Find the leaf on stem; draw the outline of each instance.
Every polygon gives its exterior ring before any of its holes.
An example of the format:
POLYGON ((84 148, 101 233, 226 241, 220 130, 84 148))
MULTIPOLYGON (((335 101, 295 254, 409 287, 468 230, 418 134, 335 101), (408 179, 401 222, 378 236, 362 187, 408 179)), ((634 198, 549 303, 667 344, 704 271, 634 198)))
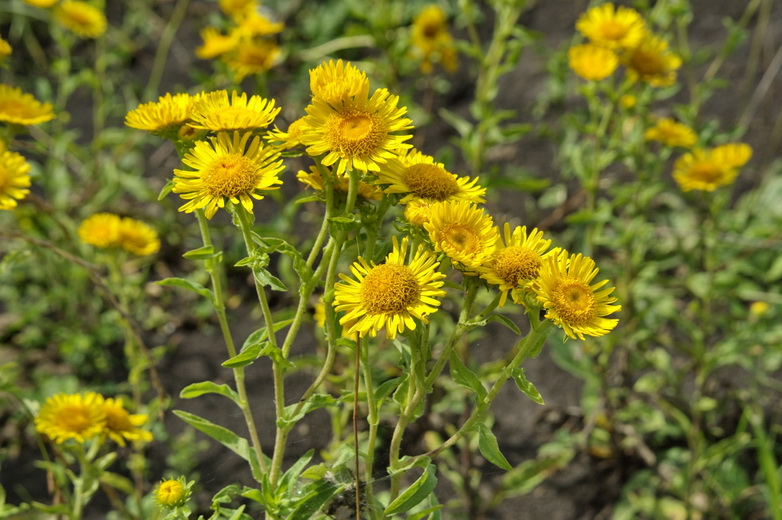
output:
POLYGON ((456 353, 452 351, 449 360, 450 374, 455 382, 464 387, 471 390, 476 394, 479 402, 486 398, 487 392, 477 375, 463 364, 456 353))
POLYGON ((203 381, 205 382, 194 383, 187 386, 180 391, 180 398, 187 399, 195 398, 205 394, 218 394, 229 398, 235 403, 239 403, 240 399, 238 394, 226 384, 221 384, 219 385, 211 381, 203 381))
POLYGON ((393 501, 388 506, 384 511, 386 515, 391 515, 400 514, 408 511, 420 503, 432 493, 437 483, 436 468, 434 465, 429 465, 425 470, 424 474, 419 477, 414 483, 403 492, 393 501))
POLYGON ((508 470, 513 469, 507 460, 501 452, 499 448, 497 440, 492 431, 484 424, 478 424, 479 440, 479 450, 486 459, 493 464, 503 469, 508 470))
POLYGON ((523 368, 515 368, 511 370, 511 374, 518 388, 533 401, 541 405, 545 404, 541 395, 533 384, 526 378, 523 368))

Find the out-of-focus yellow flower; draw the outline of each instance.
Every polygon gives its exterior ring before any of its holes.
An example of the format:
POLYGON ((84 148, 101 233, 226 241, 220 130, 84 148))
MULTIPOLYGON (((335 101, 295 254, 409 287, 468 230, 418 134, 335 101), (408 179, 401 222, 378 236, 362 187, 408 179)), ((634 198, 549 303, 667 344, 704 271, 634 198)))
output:
POLYGON ((194 128, 216 132, 255 130, 265 128, 271 124, 282 108, 275 106, 275 101, 256 95, 248 97, 246 93, 240 93, 233 91, 230 96, 225 89, 204 94, 198 103, 194 105, 191 114, 192 122, 188 125, 194 128))
POLYGON ((260 6, 259 2, 256 0, 219 0, 219 6, 223 13, 229 16, 237 19, 251 14, 257 12, 260 6))
POLYGON ((764 315, 768 313, 771 307, 767 302, 763 301, 755 301, 749 306, 749 311, 752 316, 759 317, 764 315))
POLYGON ((611 75, 618 68, 619 59, 615 52, 608 48, 592 44, 585 44, 572 47, 568 51, 569 65, 573 72, 583 79, 593 81, 599 81, 604 79, 611 75))
POLYGON ((656 141, 670 147, 675 147, 690 148, 696 144, 697 136, 693 129, 670 118, 661 118, 656 123, 654 127, 648 129, 645 133, 645 140, 656 141))
POLYGON ((442 251, 449 257, 456 266, 471 274, 489 259, 495 251, 499 235, 498 229, 494 226, 492 217, 484 212, 484 210, 467 200, 458 200, 437 203, 430 206, 428 220, 424 223, 424 227, 427 231, 436 251, 442 251))
POLYGON ((420 68, 423 73, 428 74, 433 73, 433 65, 439 63, 447 72, 454 72, 458 66, 456 49, 449 31, 445 12, 437 5, 432 4, 425 7, 414 20, 412 27, 411 40, 416 56, 421 62, 420 68))
MULTIPOLYGON (((297 173, 297 179, 301 182, 319 191, 324 191, 323 179, 317 166, 311 166, 309 173, 302 170, 297 173)), ((357 187, 357 195, 367 200, 380 200, 383 193, 378 187, 360 180, 357 187)), ((347 194, 349 187, 349 176, 337 176, 334 183, 334 189, 347 194)))
POLYGON ((626 65, 628 77, 634 81, 641 80, 655 87, 670 86, 675 82, 678 70, 682 63, 681 58, 669 50, 667 42, 656 36, 649 34, 636 46, 626 50, 622 57, 622 61, 626 65))
POLYGON ((188 498, 188 489, 183 482, 183 478, 176 480, 170 480, 162 481, 155 490, 155 500, 163 507, 171 509, 184 505, 188 498))
POLYGON ((242 18, 237 26, 231 32, 232 37, 242 41, 279 33, 284 29, 284 23, 280 22, 273 22, 262 15, 257 13, 253 13, 242 18))
POLYGON ((10 44, 4 39, 0 36, 0 62, 1 62, 12 53, 12 48, 10 44))
POLYGON ((751 146, 741 143, 730 143, 710 149, 697 149, 680 157, 674 164, 673 177, 683 191, 699 190, 704 191, 714 191, 719 187, 732 184, 739 172, 739 168, 748 162, 752 154, 751 146))
POLYGON ((22 125, 33 125, 49 121, 55 117, 50 103, 42 103, 38 101, 30 94, 21 92, 21 89, 4 84, 0 84, 0 122, 3 122, 22 125))
POLYGON ((139 256, 147 256, 158 252, 160 248, 160 241, 156 230, 144 222, 130 218, 124 218, 120 220, 118 242, 119 247, 132 254, 139 256))
POLYGON ((637 100, 636 96, 629 94, 625 94, 619 97, 619 101, 620 105, 627 110, 630 110, 636 106, 637 100))
POLYGON ((59 0, 24 0, 24 2, 30 5, 41 8, 48 8, 54 5, 59 0))
POLYGON ((233 72, 237 83, 249 75, 259 74, 265 72, 270 69, 276 64, 281 53, 281 49, 275 42, 267 40, 252 40, 240 40, 233 51, 222 55, 221 59, 233 72))
POLYGON ((109 398, 104 401, 103 406, 105 414, 105 433, 113 440, 121 446, 125 446, 126 441, 140 441, 147 442, 152 440, 152 434, 148 431, 139 428, 147 421, 147 416, 140 414, 129 414, 120 401, 113 398, 109 398))
POLYGON ((61 444, 71 439, 81 442, 94 438, 103 432, 106 422, 102 396, 92 391, 85 394, 68 394, 60 393, 46 399, 35 419, 35 430, 48 437, 56 443, 61 444))
POLYGON ((204 44, 195 49, 196 56, 202 59, 212 59, 223 55, 234 50, 239 42, 230 35, 224 35, 216 27, 207 27, 201 30, 200 34, 204 44))
POLYGON ((87 2, 75 0, 64 0, 54 9, 54 17, 57 22, 83 39, 90 38, 94 39, 105 33, 107 25, 106 18, 102 11, 87 2))
POLYGON ((151 132, 156 134, 173 136, 172 132, 177 130, 190 120, 191 112, 194 105, 201 99, 201 95, 191 96, 185 93, 173 94, 168 93, 158 98, 157 102, 144 103, 127 113, 125 120, 125 124, 130 127, 151 132))
POLYGON ((121 248, 130 253, 139 256, 144 256, 156 253, 159 249, 160 243, 157 233, 152 227, 141 221, 130 218, 123 218, 111 213, 97 213, 84 220, 78 228, 78 234, 82 242, 102 249, 121 248))
POLYGON ((83 220, 78 229, 78 234, 81 241, 99 248, 104 249, 118 246, 121 217, 111 213, 97 213, 83 220))
MULTIPOLYGON (((31 168, 23 156, 15 152, 4 150, 0 154, 0 210, 12 210, 18 205, 17 201, 24 199, 30 191, 29 188, 31 184, 29 173, 31 168)), ((3 149, 6 147, 3 142, 3 149)))
POLYGON ((617 8, 611 3, 606 3, 590 9, 580 16, 576 24, 577 30, 595 44, 615 49, 630 48, 638 45, 646 32, 645 24, 640 14, 633 9, 621 6, 617 8))

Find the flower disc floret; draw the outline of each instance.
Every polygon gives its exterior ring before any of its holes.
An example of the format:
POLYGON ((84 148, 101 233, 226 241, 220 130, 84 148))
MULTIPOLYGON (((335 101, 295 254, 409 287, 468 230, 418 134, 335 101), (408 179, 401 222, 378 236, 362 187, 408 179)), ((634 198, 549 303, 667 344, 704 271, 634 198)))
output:
POLYGON ((93 39, 98 37, 105 33, 107 25, 107 21, 103 12, 92 5, 86 2, 75 0, 64 0, 54 9, 54 18, 61 25, 83 39, 89 38, 93 39))
POLYGON ((17 206, 18 202, 26 197, 30 190, 28 189, 31 184, 29 173, 31 168, 23 156, 15 152, 5 150, 0 153, 0 210, 12 210, 17 206))
POLYGON ((434 246, 435 250, 444 252, 457 266, 468 272, 479 267, 494 253, 499 233, 491 217, 484 210, 465 200, 458 201, 448 201, 435 204, 430 207, 428 220, 423 224, 434 246))
POLYGON ((227 91, 221 90, 204 94, 200 101, 193 106, 191 116, 192 122, 188 123, 190 127, 218 132, 241 130, 255 130, 264 128, 271 124, 280 111, 281 107, 275 107, 275 101, 266 99, 257 95, 252 96, 248 99, 247 94, 234 91, 229 98, 227 91))
POLYGON ((576 24, 577 30, 595 44, 614 49, 630 48, 636 46, 641 40, 646 32, 645 22, 639 13, 633 9, 621 6, 617 8, 611 3, 606 3, 590 9, 580 16, 576 24))
POLYGON ((55 117, 50 103, 42 103, 37 100, 30 94, 21 92, 21 89, 4 84, 0 84, 0 122, 22 125, 33 125, 49 121, 55 117))
POLYGON ((72 439, 81 443, 100 435, 103 431, 106 423, 106 419, 102 396, 92 391, 85 394, 68 394, 60 393, 46 399, 35 419, 35 425, 36 431, 48 437, 56 443, 61 444, 72 439))

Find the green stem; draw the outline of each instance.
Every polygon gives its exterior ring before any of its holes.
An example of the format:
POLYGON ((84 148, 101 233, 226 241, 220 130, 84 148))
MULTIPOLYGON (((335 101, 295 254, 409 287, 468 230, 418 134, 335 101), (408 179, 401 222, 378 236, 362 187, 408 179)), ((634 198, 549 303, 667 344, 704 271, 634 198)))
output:
POLYGON ((148 81, 145 90, 145 98, 149 99, 155 95, 163 75, 171 46, 174 38, 186 15, 190 0, 178 0, 172 13, 171 17, 165 27, 159 41, 148 81))

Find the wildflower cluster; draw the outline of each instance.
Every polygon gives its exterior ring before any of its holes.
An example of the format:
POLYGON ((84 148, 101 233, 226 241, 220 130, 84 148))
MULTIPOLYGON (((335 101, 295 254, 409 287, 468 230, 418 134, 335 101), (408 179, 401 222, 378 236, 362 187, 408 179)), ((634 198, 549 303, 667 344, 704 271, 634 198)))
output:
POLYGON ((78 233, 82 242, 103 249, 120 248, 134 255, 144 256, 156 253, 160 247, 160 241, 154 228, 141 221, 127 217, 123 218, 117 215, 109 213, 97 213, 82 221, 78 229, 78 233))

